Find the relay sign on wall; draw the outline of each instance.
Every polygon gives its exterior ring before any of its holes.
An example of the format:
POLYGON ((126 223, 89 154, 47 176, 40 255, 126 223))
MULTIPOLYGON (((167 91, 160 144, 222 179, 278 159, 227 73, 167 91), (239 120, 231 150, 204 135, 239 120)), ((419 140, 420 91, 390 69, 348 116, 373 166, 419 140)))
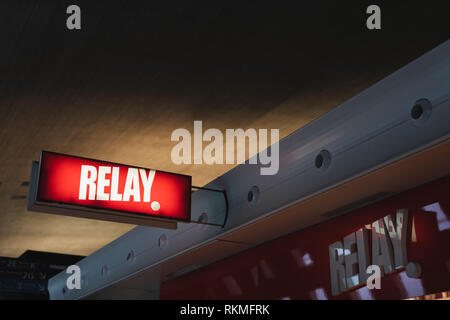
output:
POLYGON ((176 221, 190 221, 191 176, 182 175, 89 159, 43 151, 39 163, 34 161, 33 165, 28 206, 28 210, 120 222, 169 228, 176 228, 176 221))

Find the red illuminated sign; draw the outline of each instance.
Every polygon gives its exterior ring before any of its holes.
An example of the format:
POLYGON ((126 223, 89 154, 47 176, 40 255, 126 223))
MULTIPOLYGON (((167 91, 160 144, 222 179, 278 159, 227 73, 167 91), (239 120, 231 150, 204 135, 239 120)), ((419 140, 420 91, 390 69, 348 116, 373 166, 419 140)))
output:
POLYGON ((37 187, 34 194, 35 203, 31 204, 51 206, 60 206, 72 209, 76 207, 82 210, 82 214, 68 214, 86 217, 85 211, 97 210, 94 218, 116 221, 110 217, 102 216, 97 213, 116 213, 122 222, 133 223, 133 219, 142 218, 172 219, 182 221, 190 221, 191 176, 182 175, 89 159, 43 151, 41 155, 38 172, 37 187), (123 221, 127 215, 132 218, 131 221, 123 221))

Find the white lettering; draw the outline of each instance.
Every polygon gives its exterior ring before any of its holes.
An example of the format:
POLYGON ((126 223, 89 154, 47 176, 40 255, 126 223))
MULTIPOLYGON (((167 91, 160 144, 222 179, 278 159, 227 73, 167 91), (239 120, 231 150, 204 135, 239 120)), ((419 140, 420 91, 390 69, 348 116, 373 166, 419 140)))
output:
MULTIPOLYGON (((148 175, 146 169, 128 168, 126 180, 120 183, 120 167, 102 166, 97 167, 86 165, 81 165, 79 193, 79 200, 117 201, 130 201, 131 197, 134 202, 152 202, 151 194, 156 172, 155 170, 148 170, 148 175)), ((159 202, 153 201, 151 206, 155 212, 161 208, 159 202)))
POLYGON ((94 166, 82 165, 81 168, 80 184, 79 193, 79 199, 82 200, 86 200, 87 187, 89 186, 89 195, 88 199, 91 200, 95 200, 96 188, 95 182, 97 178, 97 171, 95 167, 94 166))
POLYGON ((81 289, 81 270, 79 266, 75 265, 72 265, 67 268, 66 273, 72 275, 68 277, 68 278, 66 282, 67 287, 69 290, 76 289, 81 289))
POLYGON ((174 164, 178 165, 185 164, 191 164, 191 136, 190 132, 186 129, 181 128, 174 130, 171 136, 171 141, 178 141, 183 140, 174 146, 171 152, 171 158, 174 164), (182 156, 179 154, 182 153, 182 156))
POLYGON ((67 18, 66 23, 66 25, 69 30, 75 30, 73 29, 80 30, 81 28, 81 10, 79 6, 75 5, 71 5, 67 7, 66 12, 68 14, 72 14, 67 18))
POLYGON ((118 167, 113 167, 112 169, 111 188, 111 193, 110 200, 113 201, 122 201, 122 194, 120 194, 118 193, 119 183, 119 176, 120 168, 118 167))
POLYGON ((338 241, 329 246, 330 269, 331 273, 331 280, 332 294, 335 295, 346 290, 347 289, 345 277, 346 276, 344 262, 344 253, 342 241, 338 241))
POLYGON ((338 241, 329 246, 329 251, 332 295, 336 295, 345 291, 367 283, 369 289, 375 288, 380 289, 380 277, 387 273, 390 273, 407 265, 407 251, 406 242, 408 219, 408 212, 405 208, 397 211, 395 218, 390 214, 357 231, 345 237, 343 243, 338 241), (370 262, 369 241, 369 235, 370 231, 366 228, 371 228, 372 240, 372 265, 368 266, 370 262))
POLYGON ((377 30, 381 29, 381 10, 379 6, 375 5, 371 5, 367 8, 366 13, 368 14, 372 14, 367 18, 366 25, 369 30, 371 30, 377 29, 377 30))
POLYGON ((171 155, 172 162, 177 165, 184 164, 200 164, 204 163, 209 165, 216 164, 241 164, 245 162, 248 152, 248 164, 258 164, 258 159, 261 165, 260 172, 261 175, 274 175, 278 173, 279 169, 279 129, 270 129, 270 145, 268 139, 268 129, 262 129, 256 130, 251 128, 244 131, 244 129, 226 129, 225 133, 225 137, 219 129, 210 128, 203 133, 203 125, 202 121, 194 121, 194 135, 193 139, 194 153, 192 163, 191 153, 192 137, 189 131, 183 128, 176 129, 172 133, 171 140, 180 142, 172 148, 171 155), (203 141, 210 142, 203 150, 203 141), (226 145, 224 149, 224 139, 226 145), (258 146, 260 152, 258 155, 258 146), (224 151, 225 153, 225 162, 224 159, 224 151))
POLYGON ((110 186, 110 181, 106 179, 106 174, 110 174, 111 172, 111 167, 101 166, 99 166, 98 172, 97 193, 97 200, 102 200, 106 201, 109 200, 109 194, 105 193, 104 191, 105 187, 110 186))
POLYGON ((367 287, 372 290, 375 289, 381 289, 381 270, 379 266, 375 265, 370 265, 367 269, 366 273, 371 275, 367 279, 366 283, 367 287))
POLYGON ((151 200, 151 189, 153 182, 155 174, 155 170, 150 170, 149 173, 148 178, 146 175, 146 170, 142 169, 139 169, 140 174, 144 189, 144 196, 143 201, 146 202, 150 202, 151 200))

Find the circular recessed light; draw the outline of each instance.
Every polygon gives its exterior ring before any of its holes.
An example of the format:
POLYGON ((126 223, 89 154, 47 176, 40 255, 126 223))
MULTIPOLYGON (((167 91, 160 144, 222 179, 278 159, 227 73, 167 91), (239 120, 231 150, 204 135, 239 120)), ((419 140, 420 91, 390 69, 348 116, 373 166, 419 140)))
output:
POLYGON ((250 190, 247 195, 247 198, 248 202, 252 203, 256 203, 259 197, 260 192, 258 187, 257 186, 253 186, 250 190))
POLYGON ((431 117, 432 111, 432 103, 427 99, 419 99, 412 107, 410 112, 410 116, 415 125, 419 125, 419 126, 423 124, 431 117))
POLYGON ((423 114, 424 110, 422 105, 416 104, 411 110, 411 115, 412 119, 416 120, 420 118, 423 114))
POLYGON ((126 257, 126 261, 131 263, 132 262, 134 261, 135 255, 133 250, 130 250, 126 257))

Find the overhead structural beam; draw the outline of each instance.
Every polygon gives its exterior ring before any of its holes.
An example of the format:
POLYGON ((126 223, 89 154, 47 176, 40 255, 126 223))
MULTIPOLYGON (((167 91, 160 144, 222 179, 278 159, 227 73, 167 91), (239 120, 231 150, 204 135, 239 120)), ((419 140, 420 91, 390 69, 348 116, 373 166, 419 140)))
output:
MULTIPOLYGON (((447 140, 450 134, 450 40, 309 124, 279 142, 280 162, 279 174, 272 176, 260 176, 260 165, 240 165, 207 185, 206 187, 219 190, 226 190, 228 201, 228 219, 224 228, 214 226, 180 223, 177 230, 167 230, 145 227, 137 227, 78 263, 82 272, 82 288, 78 290, 64 290, 68 275, 63 272, 50 279, 48 288, 51 299, 81 299, 110 286, 117 286, 143 274, 151 274, 153 279, 163 276, 158 268, 162 264, 191 253, 198 249, 216 245, 219 240, 236 231, 255 222, 275 215, 285 209, 410 155, 447 140)), ((192 216, 200 216, 205 212, 213 221, 216 213, 223 214, 224 204, 220 194, 215 197, 205 190, 198 190, 192 194, 192 216)), ((297 212, 300 218, 303 212, 297 212)))

